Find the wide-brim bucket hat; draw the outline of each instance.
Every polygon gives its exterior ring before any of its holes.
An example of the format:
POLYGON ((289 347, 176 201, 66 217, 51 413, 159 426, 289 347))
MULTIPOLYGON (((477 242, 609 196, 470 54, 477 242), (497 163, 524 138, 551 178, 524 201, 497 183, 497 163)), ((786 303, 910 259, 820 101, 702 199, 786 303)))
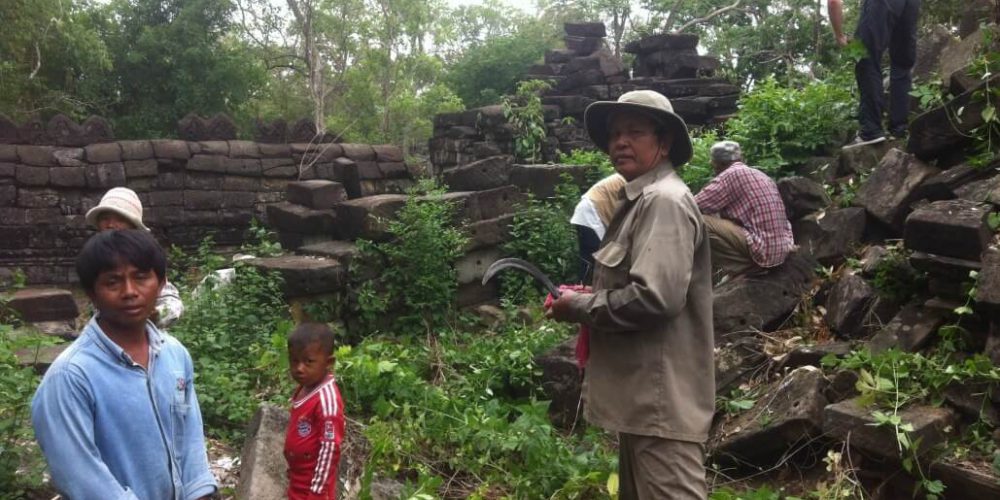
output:
POLYGON ((142 219, 143 215, 143 207, 137 195, 133 190, 123 187, 117 187, 108 191, 102 198, 99 204, 91 209, 86 214, 86 221, 92 226, 96 227, 100 215, 105 212, 114 212, 126 219, 137 229, 150 230, 143 223, 142 219))
POLYGON ((656 91, 648 90, 638 90, 624 93, 615 101, 597 101, 587 106, 584 117, 586 129, 593 143, 604 152, 608 153, 610 117, 615 113, 628 112, 635 112, 645 115, 666 126, 673 133, 673 142, 668 156, 675 168, 685 164, 691 159, 693 152, 690 136, 685 121, 675 113, 669 99, 656 91))

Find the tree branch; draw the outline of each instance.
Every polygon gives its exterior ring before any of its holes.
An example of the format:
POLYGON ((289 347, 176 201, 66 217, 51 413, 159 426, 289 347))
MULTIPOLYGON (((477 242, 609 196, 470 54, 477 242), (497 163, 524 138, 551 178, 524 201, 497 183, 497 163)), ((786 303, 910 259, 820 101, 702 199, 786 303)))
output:
POLYGON ((737 9, 743 0, 736 0, 736 2, 731 5, 724 7, 718 9, 701 18, 694 19, 684 24, 675 31, 676 33, 680 33, 691 26, 702 23, 729 11, 737 9))

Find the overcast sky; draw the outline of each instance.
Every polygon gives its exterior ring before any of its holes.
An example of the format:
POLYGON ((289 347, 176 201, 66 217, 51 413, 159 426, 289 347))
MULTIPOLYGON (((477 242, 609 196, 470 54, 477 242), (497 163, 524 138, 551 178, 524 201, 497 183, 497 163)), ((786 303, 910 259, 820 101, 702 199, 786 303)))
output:
MULTIPOLYGON (((506 4, 512 6, 530 14, 534 14, 536 10, 536 5, 535 0, 500 0, 506 4)), ((477 0, 446 0, 446 3, 451 6, 470 5, 482 4, 484 2, 477 0)))

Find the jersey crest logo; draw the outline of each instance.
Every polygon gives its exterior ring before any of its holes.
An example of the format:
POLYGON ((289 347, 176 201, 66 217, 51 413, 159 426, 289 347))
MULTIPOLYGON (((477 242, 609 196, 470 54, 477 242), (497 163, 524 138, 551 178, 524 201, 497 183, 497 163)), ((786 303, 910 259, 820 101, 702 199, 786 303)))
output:
POLYGON ((333 425, 333 422, 327 421, 324 426, 324 436, 325 440, 329 441, 333 441, 335 437, 335 433, 333 425))
POLYGON ((299 437, 305 437, 309 435, 312 430, 311 425, 308 421, 304 419, 300 419, 297 423, 297 430, 299 437))

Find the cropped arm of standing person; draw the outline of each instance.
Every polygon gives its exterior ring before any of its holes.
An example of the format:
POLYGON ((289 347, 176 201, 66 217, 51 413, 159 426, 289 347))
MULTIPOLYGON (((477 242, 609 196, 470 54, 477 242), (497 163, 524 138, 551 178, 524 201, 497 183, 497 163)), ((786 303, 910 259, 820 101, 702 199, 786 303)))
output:
POLYGON ((828 11, 831 23, 838 46, 843 47, 847 45, 849 41, 847 36, 843 30, 843 4, 842 0, 828 0, 828 11))

